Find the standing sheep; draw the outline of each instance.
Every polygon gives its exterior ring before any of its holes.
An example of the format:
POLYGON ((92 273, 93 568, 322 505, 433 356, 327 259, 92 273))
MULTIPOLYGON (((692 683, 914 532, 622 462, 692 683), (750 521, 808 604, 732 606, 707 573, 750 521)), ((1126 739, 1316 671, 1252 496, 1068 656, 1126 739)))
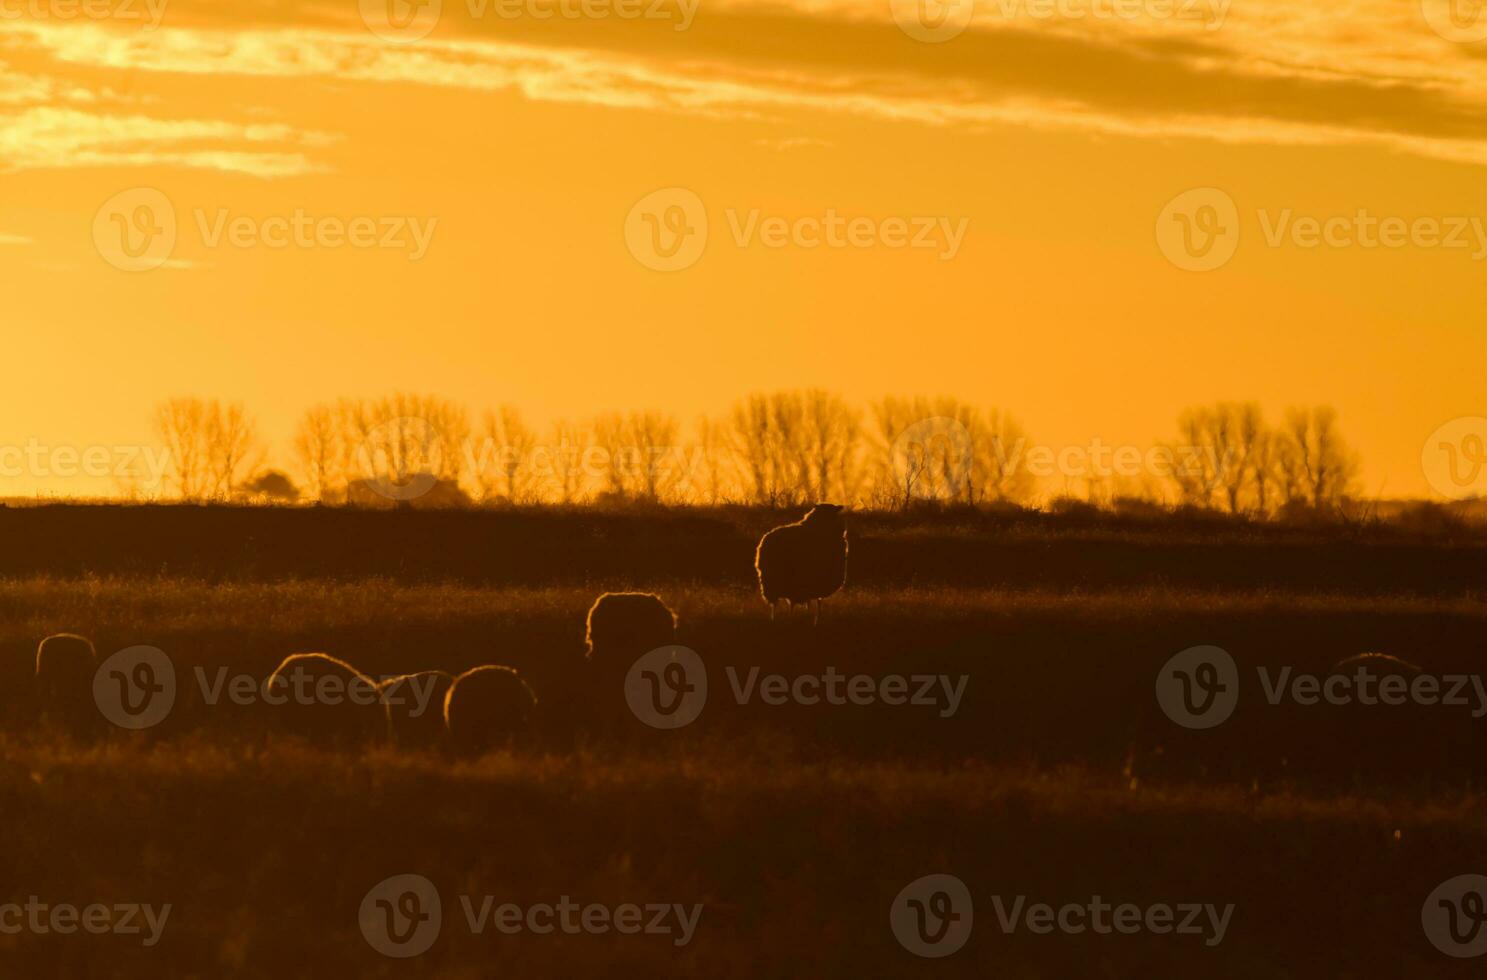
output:
POLYGON ((467 755, 478 755, 508 742, 514 736, 525 733, 531 726, 537 703, 534 693, 516 670, 505 666, 487 665, 471 669, 455 678, 446 695, 443 707, 443 719, 452 746, 457 752, 467 755))
POLYGON ((82 735, 101 727, 102 719, 94 700, 93 685, 97 665, 94 644, 87 638, 76 634, 64 633, 46 636, 39 644, 36 657, 35 676, 37 698, 43 717, 52 724, 75 735, 82 735))
POLYGON ((387 678, 379 686, 379 695, 385 707, 388 739, 403 748, 432 748, 442 743, 445 733, 443 705, 455 678, 445 671, 431 670, 387 678))
POLYGON ((810 602, 813 625, 819 622, 820 601, 833 595, 845 584, 848 547, 843 506, 831 504, 817 504, 800 521, 772 529, 762 537, 757 548, 755 565, 763 598, 770 606, 771 619, 775 617, 776 604, 783 599, 791 609, 796 602, 810 602))
POLYGON ((266 681, 263 693, 267 716, 274 719, 279 730, 313 740, 334 743, 359 744, 374 740, 386 722, 376 682, 347 663, 324 653, 299 653, 288 656, 266 681))

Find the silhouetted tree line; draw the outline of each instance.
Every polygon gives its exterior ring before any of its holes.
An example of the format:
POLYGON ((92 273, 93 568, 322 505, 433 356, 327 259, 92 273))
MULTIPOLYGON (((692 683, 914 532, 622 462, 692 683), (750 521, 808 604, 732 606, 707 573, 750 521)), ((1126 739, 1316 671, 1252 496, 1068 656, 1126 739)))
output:
POLYGON ((1031 461, 1056 457, 1047 447, 1033 447, 1018 420, 999 408, 984 409, 955 397, 883 397, 862 408, 820 388, 748 395, 721 415, 701 417, 687 428, 673 415, 657 411, 610 412, 586 419, 558 419, 539 429, 529 424, 516 406, 502 405, 473 418, 464 406, 440 397, 400 393, 376 399, 345 398, 307 408, 296 425, 284 469, 267 468, 268 451, 254 420, 242 405, 197 398, 175 398, 158 405, 154 423, 171 461, 164 494, 188 500, 248 499, 370 505, 475 505, 634 501, 654 503, 745 503, 788 508, 826 499, 885 509, 924 503, 966 506, 1028 505, 1043 493, 1055 509, 1139 501, 1269 517, 1284 510, 1334 510, 1356 496, 1359 465, 1329 407, 1295 409, 1273 425, 1253 403, 1222 403, 1181 412, 1174 441, 1157 446, 1162 464, 1124 475, 1093 470, 1039 473, 1031 461))

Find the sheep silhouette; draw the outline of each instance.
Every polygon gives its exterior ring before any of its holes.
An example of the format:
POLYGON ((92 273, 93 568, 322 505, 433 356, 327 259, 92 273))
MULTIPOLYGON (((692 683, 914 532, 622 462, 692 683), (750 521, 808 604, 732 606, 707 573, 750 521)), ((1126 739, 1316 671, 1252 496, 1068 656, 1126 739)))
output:
POLYGON ((454 676, 442 670, 430 670, 387 678, 377 688, 385 709, 388 740, 404 748, 433 748, 443 743, 446 732, 443 708, 448 693, 455 680, 454 676))
POLYGON ((636 660, 652 650, 675 643, 678 617, 658 595, 641 592, 602 593, 589 608, 586 623, 586 658, 584 682, 578 685, 582 703, 578 721, 602 732, 612 732, 625 723, 628 715, 624 693, 625 678, 636 660))
POLYGON ((508 666, 486 665, 468 670, 454 679, 446 694, 443 706, 443 718, 451 746, 461 755, 478 755, 507 744, 516 736, 526 733, 531 727, 537 705, 537 697, 518 672, 508 666))
POLYGON ((763 598, 769 604, 771 619, 775 616, 777 604, 783 600, 792 611, 795 603, 806 602, 810 604, 813 625, 819 622, 820 602, 836 593, 845 585, 848 549, 844 507, 832 504, 817 504, 800 521, 774 528, 762 537, 757 548, 755 565, 763 598))
POLYGON ((619 668, 622 674, 642 654, 674 642, 678 617, 658 595, 641 592, 608 593, 600 594, 589 609, 586 621, 586 656, 591 665, 619 668))
POLYGON ((1424 672, 1419 665, 1393 655, 1371 652, 1345 657, 1330 668, 1328 677, 1351 677, 1350 697, 1342 704, 1323 702, 1316 706, 1317 727, 1308 745, 1312 758, 1307 761, 1317 775, 1350 784, 1410 781, 1418 778, 1429 768, 1444 769, 1460 763, 1464 742, 1469 745, 1471 724, 1467 710, 1415 701, 1407 691, 1424 672), (1398 678, 1387 691, 1381 687, 1386 678, 1398 678), (1367 700, 1360 684, 1368 683, 1367 700))
POLYGON ((94 700, 93 685, 97 665, 95 647, 88 638, 71 632, 46 636, 38 646, 35 667, 35 679, 37 700, 43 719, 55 727, 74 735, 92 734, 102 727, 103 719, 94 700))
POLYGON ((286 657, 266 681, 264 692, 265 713, 278 731, 320 742, 342 744, 357 744, 375 740, 386 724, 386 713, 381 706, 377 682, 344 661, 323 653, 297 653, 286 657))

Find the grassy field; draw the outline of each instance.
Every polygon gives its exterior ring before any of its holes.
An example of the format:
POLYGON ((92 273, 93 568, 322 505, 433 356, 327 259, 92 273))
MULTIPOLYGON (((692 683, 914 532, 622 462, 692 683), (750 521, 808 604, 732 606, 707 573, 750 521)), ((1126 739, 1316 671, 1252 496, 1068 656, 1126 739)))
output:
POLYGON ((749 579, 750 541, 783 515, 752 511, 618 514, 418 514, 149 508, 13 508, 0 515, 10 543, 0 564, 0 815, 0 902, 148 903, 173 907, 155 946, 132 936, 5 934, 0 913, 0 976, 661 976, 1380 977, 1465 975, 1481 961, 1448 959, 1421 929, 1421 903, 1442 880, 1487 869, 1487 820, 1474 725, 1447 751, 1418 746, 1418 764, 1386 781, 1358 773, 1371 739, 1243 707, 1220 733, 1189 746, 1193 764, 1178 774, 1130 777, 1127 752, 1152 730, 1156 672, 1179 649, 1216 643, 1242 664, 1318 672, 1360 650, 1392 651, 1436 672, 1477 672, 1487 623, 1487 557, 1478 541, 1257 527, 1221 522, 1202 526, 870 517, 854 522, 851 583, 813 630, 804 619, 772 624, 749 579), (324 649, 373 674, 506 662, 527 674, 545 704, 560 701, 582 663, 584 611, 599 590, 654 587, 681 613, 679 640, 702 656, 712 685, 702 717, 679 732, 635 727, 622 741, 582 742, 546 729, 511 750, 466 762, 390 749, 346 753, 266 734, 254 715, 192 695, 197 668, 265 677, 286 652, 324 649), (63 629, 92 635, 102 656, 135 643, 157 646, 173 659, 182 689, 175 711, 160 727, 80 745, 36 728, 28 678, 37 639, 63 629), (1003 932, 997 910, 1020 895, 1030 902, 1233 903, 1232 920, 1216 946, 1197 935, 1003 932), (579 903, 702 905, 694 936, 680 947, 669 934, 472 932, 459 896, 530 905, 570 896, 579 903), (958 705, 737 704, 729 682, 753 669, 793 677, 824 672, 964 678, 958 705), (901 888, 931 872, 957 875, 975 898, 974 928, 963 950, 940 960, 915 958, 896 941, 888 913, 901 888), (405 872, 427 876, 443 898, 443 927, 430 950, 407 960, 377 953, 358 926, 359 905, 377 882, 405 872), (1271 766, 1276 748, 1327 760, 1326 772, 1271 766))

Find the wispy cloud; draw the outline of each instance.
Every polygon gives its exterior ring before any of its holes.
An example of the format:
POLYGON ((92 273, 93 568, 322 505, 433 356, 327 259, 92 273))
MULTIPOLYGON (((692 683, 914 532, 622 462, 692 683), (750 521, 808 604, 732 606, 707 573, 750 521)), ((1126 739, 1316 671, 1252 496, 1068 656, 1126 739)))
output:
POLYGON ((238 172, 260 177, 280 177, 323 169, 297 150, 245 149, 268 145, 319 144, 323 136, 309 137, 283 125, 241 124, 207 120, 163 120, 140 115, 99 114, 70 108, 31 107, 17 112, 0 112, 0 171, 63 167, 171 165, 238 172))
MULTIPOLYGON (((1487 60, 1430 32, 1416 8, 1378 0, 1301 7, 1273 2, 1231 7, 1226 0, 1208 0, 1206 20, 1155 16, 1052 18, 1037 13, 1048 6, 1015 0, 981 2, 968 29, 947 44, 919 44, 897 27, 887 5, 807 0, 765 6, 743 0, 713 0, 684 33, 670 23, 473 18, 468 3, 448 3, 438 30, 420 41, 402 44, 376 39, 344 9, 290 2, 234 10, 181 0, 163 29, 143 34, 90 23, 10 25, 10 41, 57 62, 104 70, 173 76, 316 77, 356 83, 517 92, 534 101, 569 102, 628 109, 799 121, 799 113, 853 115, 899 125, 1009 125, 1154 139, 1191 138, 1229 143, 1367 146, 1460 162, 1487 163, 1487 60)), ((74 144, 47 118, 29 120, 30 133, 46 130, 31 165, 144 159, 278 176, 310 170, 313 140, 300 136, 273 139, 298 146, 268 152, 247 125, 223 122, 176 123, 78 114, 65 120, 80 127, 74 144), (185 150, 179 126, 207 127, 217 148, 185 150), (110 134, 132 129, 132 140, 110 134)), ((0 75, 0 105, 59 96, 42 77, 0 75)), ((21 153, 17 140, 0 137, 0 156, 21 153)), ((783 136, 779 149, 813 145, 783 136)))

